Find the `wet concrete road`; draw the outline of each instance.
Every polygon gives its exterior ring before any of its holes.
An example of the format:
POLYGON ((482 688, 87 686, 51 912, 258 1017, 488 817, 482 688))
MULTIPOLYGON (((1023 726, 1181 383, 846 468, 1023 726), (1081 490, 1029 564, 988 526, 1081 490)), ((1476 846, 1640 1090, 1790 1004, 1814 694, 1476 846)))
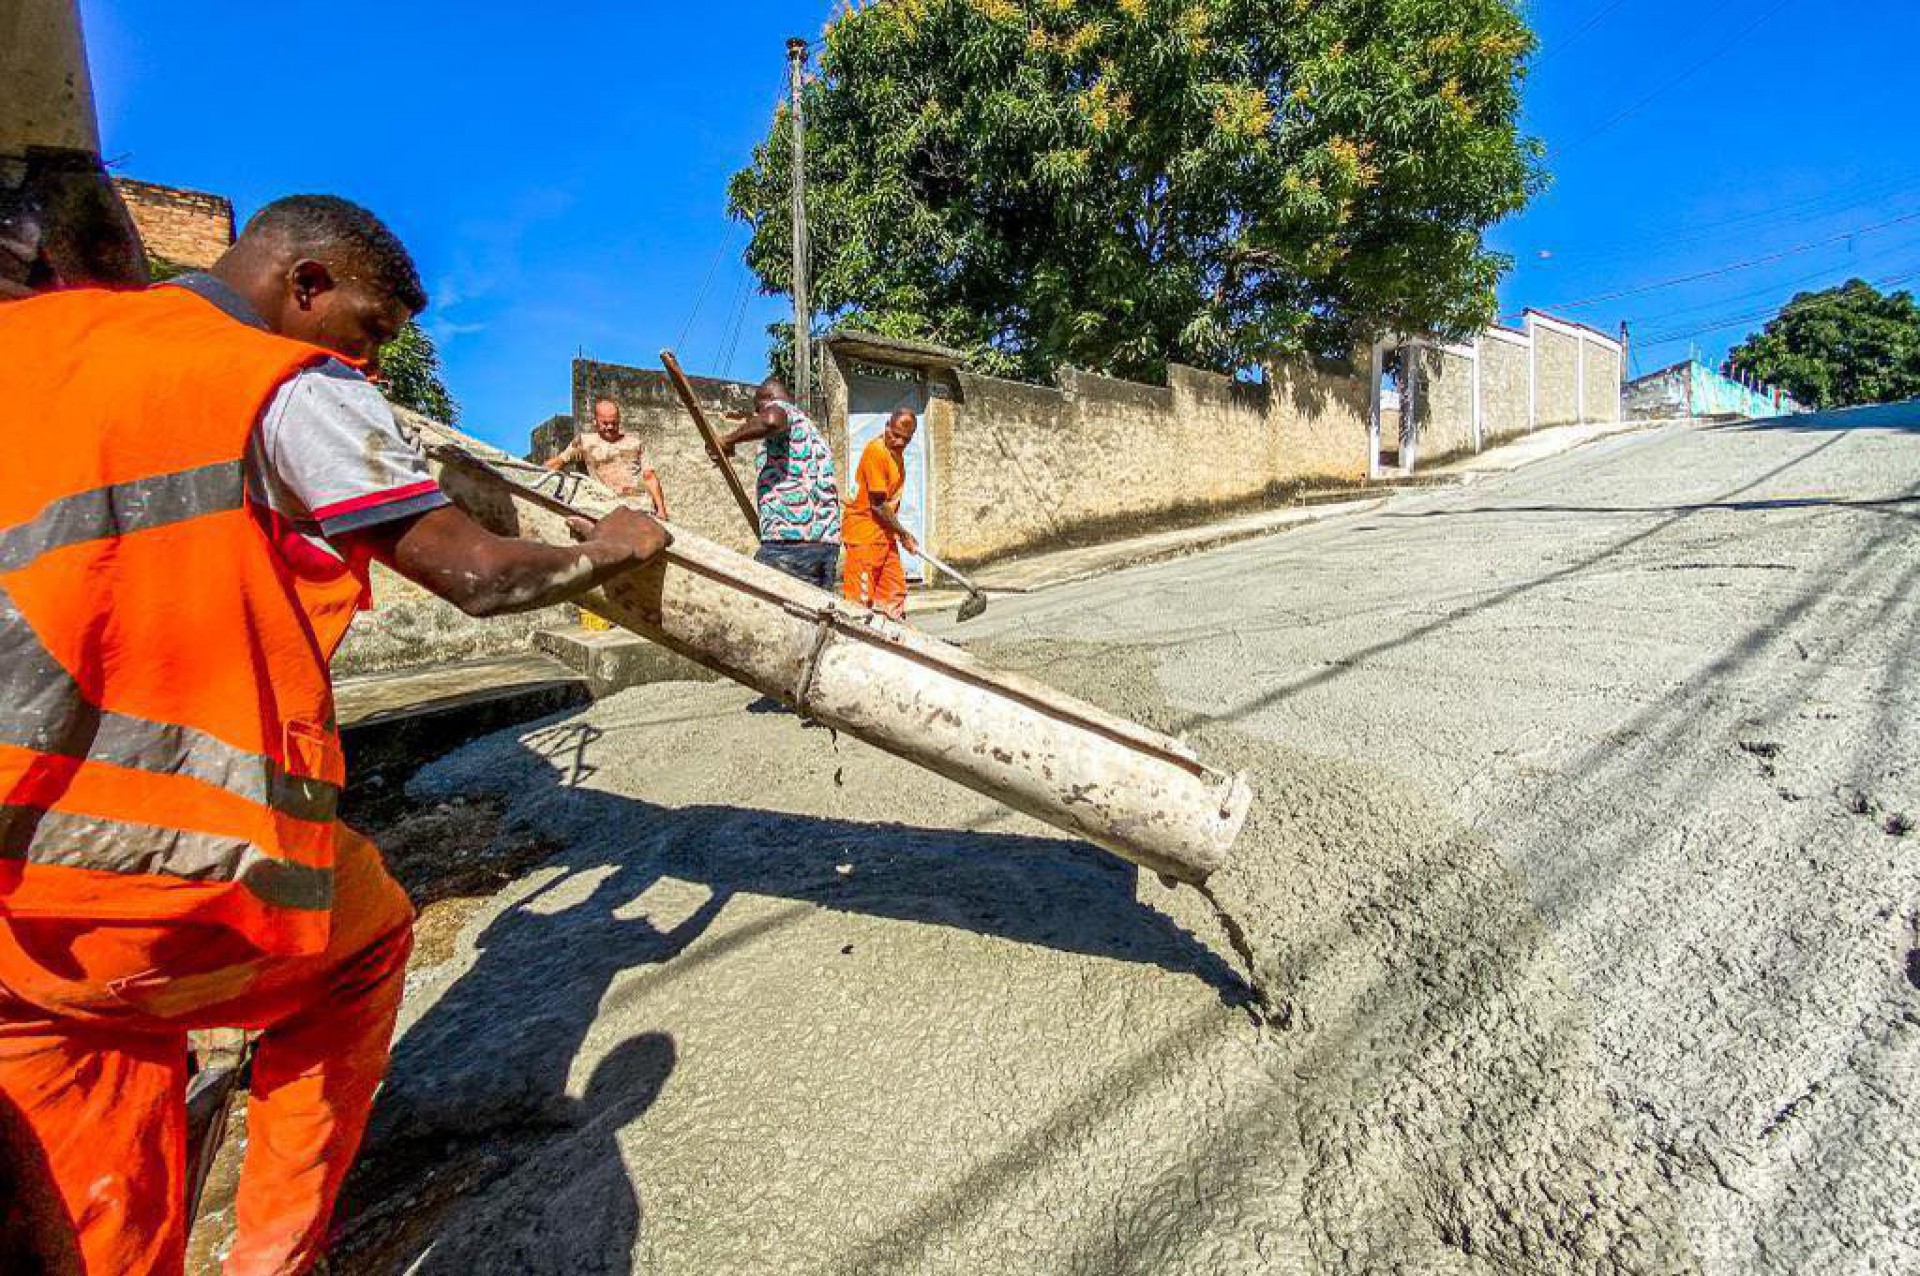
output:
POLYGON ((973 635, 1079 637, 1154 647, 1167 693, 1192 716, 1411 779, 1489 837, 1518 874, 1591 1013, 1602 1082, 1614 1111, 1680 1194, 1694 1249, 1710 1271, 1895 1271, 1920 1254, 1920 839, 1920 520, 1920 404, 1908 409, 1619 437, 1467 489, 1397 499, 1375 515, 1004 604, 968 628, 973 635))
POLYGON ((1920 1244, 1920 752, 1920 609, 1920 415, 1861 429, 1820 422, 1618 436, 1518 472, 1255 543, 995 603, 956 636, 1257 768, 1266 812, 1233 881, 1303 1013, 1294 1029, 1253 1028, 1232 956, 1205 910, 942 781, 709 684, 642 687, 576 715, 474 744, 416 780, 420 799, 486 798, 509 826, 564 848, 480 911, 449 960, 414 975, 394 1066, 336 1259, 344 1271, 916 1271, 1897 1272, 1920 1244))

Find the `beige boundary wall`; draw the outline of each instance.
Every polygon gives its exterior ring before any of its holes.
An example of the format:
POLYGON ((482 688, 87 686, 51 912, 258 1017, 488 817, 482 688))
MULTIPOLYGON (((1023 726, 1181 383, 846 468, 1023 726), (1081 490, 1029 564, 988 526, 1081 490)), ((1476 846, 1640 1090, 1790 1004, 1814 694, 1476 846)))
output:
MULTIPOLYGON (((1146 385, 1065 369, 1051 387, 983 376, 967 370, 955 353, 932 346, 844 332, 822 342, 819 418, 832 445, 843 490, 854 459, 848 453, 849 378, 865 365, 917 383, 925 392, 924 430, 928 443, 927 542, 934 553, 965 566, 1013 554, 1112 538, 1289 499, 1304 490, 1364 482, 1368 475, 1368 388, 1362 379, 1279 365, 1259 384, 1174 365, 1165 386, 1146 385)), ((737 549, 751 549, 752 539, 661 371, 579 359, 573 366, 573 422, 591 422, 593 401, 604 396, 619 404, 626 428, 638 434, 661 479, 675 520, 737 549)), ((693 387, 714 421, 751 403, 751 385, 695 377, 693 387)), ((558 450, 564 430, 549 422, 534 432, 531 455, 538 460, 558 450)), ((754 480, 750 447, 734 463, 749 491, 754 480)))
POLYGON ((1375 391, 1372 409, 1370 474, 1376 477, 1392 471, 1409 473, 1535 429, 1559 425, 1621 420, 1624 351, 1620 342, 1593 328, 1528 309, 1521 329, 1491 328, 1467 342, 1446 342, 1432 337, 1392 338, 1375 344, 1372 361, 1375 391), (1382 402, 1389 352, 1398 350, 1405 373, 1398 414, 1382 402))
MULTIPOLYGON (((819 419, 834 450, 843 489, 854 460, 847 451, 850 384, 863 374, 911 384, 922 394, 927 448, 926 537, 930 550, 963 566, 1021 553, 1110 539, 1292 499, 1304 491, 1404 473, 1546 425, 1620 419, 1621 347, 1597 331, 1529 310, 1523 329, 1493 328, 1467 343, 1401 337, 1373 347, 1371 381, 1301 364, 1272 364, 1258 383, 1172 364, 1164 387, 1062 369, 1051 387, 972 373, 949 349, 855 332, 838 332, 821 342, 819 419), (1397 415, 1380 401, 1385 354, 1398 346, 1410 372, 1398 418, 1399 454, 1383 465, 1380 424, 1397 415)), ((594 399, 607 396, 620 405, 627 428, 639 434, 662 480, 675 519, 734 548, 750 549, 754 543, 661 371, 581 360, 574 364, 573 422, 591 422, 594 399)), ((752 387, 744 383, 694 377, 694 389, 714 421, 751 403, 752 387)), ((559 442, 558 417, 535 434, 535 456, 549 455, 559 442)), ((734 467, 751 491, 753 461, 744 448, 734 467)))
POLYGON ((856 332, 828 337, 821 366, 822 392, 837 441, 845 440, 850 380, 865 366, 919 377, 926 386, 929 482, 927 515, 930 549, 964 566, 1022 552, 1118 537, 1287 499, 1310 488, 1362 482, 1368 477, 1367 388, 1363 380, 1292 365, 1273 366, 1258 384, 1173 364, 1165 386, 1146 385, 1062 368, 1053 387, 1005 380, 969 372, 951 351, 856 332))

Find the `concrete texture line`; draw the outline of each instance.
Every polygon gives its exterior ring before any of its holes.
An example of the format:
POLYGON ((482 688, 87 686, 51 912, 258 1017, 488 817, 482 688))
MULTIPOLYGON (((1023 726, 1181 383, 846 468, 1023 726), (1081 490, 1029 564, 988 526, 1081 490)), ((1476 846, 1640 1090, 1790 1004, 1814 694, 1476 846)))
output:
MULTIPOLYGON (((1580 574, 1665 531, 1700 511, 1681 510, 1651 527, 1632 534, 1575 563, 1520 584, 1499 589, 1482 602, 1449 611, 1437 619, 1397 637, 1367 647, 1353 654, 1345 663, 1301 679, 1237 705, 1221 717, 1235 721, 1339 677, 1373 657, 1420 640, 1490 608, 1510 603, 1542 588, 1580 574)), ((1722 499, 1748 491, 1792 469, 1849 437, 1836 435, 1750 481, 1730 490, 1722 499)), ((1197 725, 1198 719, 1188 719, 1181 729, 1197 725)))
POLYGON ((1019 1178, 1037 1173, 1100 1125, 1128 1107, 1152 1100, 1156 1087, 1165 1084, 1179 1066, 1190 1065, 1195 1056, 1226 1041, 1233 1019, 1210 1009, 1194 1013, 1079 1090, 1039 1121, 1030 1125, 1014 1144, 997 1152, 933 1197, 919 1202, 875 1236, 834 1257, 830 1269, 854 1273, 910 1269, 920 1264, 933 1241, 978 1218, 993 1200, 1016 1188, 1019 1178))

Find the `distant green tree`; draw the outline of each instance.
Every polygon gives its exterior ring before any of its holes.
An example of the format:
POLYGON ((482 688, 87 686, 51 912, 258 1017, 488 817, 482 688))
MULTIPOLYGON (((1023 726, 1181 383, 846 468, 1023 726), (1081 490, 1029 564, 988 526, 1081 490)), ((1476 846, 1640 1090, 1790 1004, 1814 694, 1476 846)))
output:
MULTIPOLYGON (((1161 376, 1169 359, 1222 371, 1246 368, 1277 352, 1347 353, 1356 341, 1389 328, 1464 333, 1494 318, 1494 286, 1509 260, 1485 248, 1483 231, 1524 206, 1543 183, 1539 145, 1519 132, 1520 80, 1534 39, 1513 0, 884 0, 848 8, 827 27, 818 76, 805 87, 813 297, 822 319, 961 348, 986 369, 1041 378, 1060 363, 1139 379, 1161 376)), ((746 258, 767 292, 790 291, 788 116, 784 108, 730 189, 730 211, 754 227, 746 258)))
POLYGON ((1785 390, 1807 406, 1828 408, 1920 398, 1920 308, 1909 291, 1884 294, 1864 280, 1854 279, 1839 287, 1796 295, 1766 327, 1734 349, 1728 357, 1734 369, 1785 390))
POLYGON ((458 422, 459 407, 442 380, 437 349, 428 335, 417 323, 410 321, 396 339, 382 348, 380 359, 380 384, 389 399, 447 424, 458 422))

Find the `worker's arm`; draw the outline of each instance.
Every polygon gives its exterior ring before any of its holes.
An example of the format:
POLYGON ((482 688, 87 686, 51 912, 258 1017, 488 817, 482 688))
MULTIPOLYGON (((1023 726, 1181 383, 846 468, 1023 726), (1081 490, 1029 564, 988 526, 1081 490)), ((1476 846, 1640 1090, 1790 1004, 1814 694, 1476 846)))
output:
POLYGON ((890 531, 908 553, 917 555, 919 551, 917 541, 900 520, 898 514, 898 500, 887 500, 879 492, 868 492, 869 507, 875 519, 890 531))
POLYGON ((724 453, 731 458, 740 444, 758 441, 787 430, 790 424, 785 412, 776 406, 769 405, 736 429, 719 439, 719 443, 724 453))
POLYGON ((450 504, 414 517, 376 525, 341 536, 342 548, 367 554, 472 616, 483 617, 532 610, 566 601, 650 560, 670 542, 670 536, 656 521, 630 508, 617 507, 595 523, 571 519, 570 526, 581 543, 566 547, 495 535, 450 504))
POLYGON ((544 468, 549 471, 556 471, 580 458, 580 445, 577 438, 559 453, 542 463, 544 468))
POLYGON ((670 517, 663 488, 655 470, 648 468, 643 471, 642 480, 650 495, 655 515, 658 519, 666 520, 670 517))

